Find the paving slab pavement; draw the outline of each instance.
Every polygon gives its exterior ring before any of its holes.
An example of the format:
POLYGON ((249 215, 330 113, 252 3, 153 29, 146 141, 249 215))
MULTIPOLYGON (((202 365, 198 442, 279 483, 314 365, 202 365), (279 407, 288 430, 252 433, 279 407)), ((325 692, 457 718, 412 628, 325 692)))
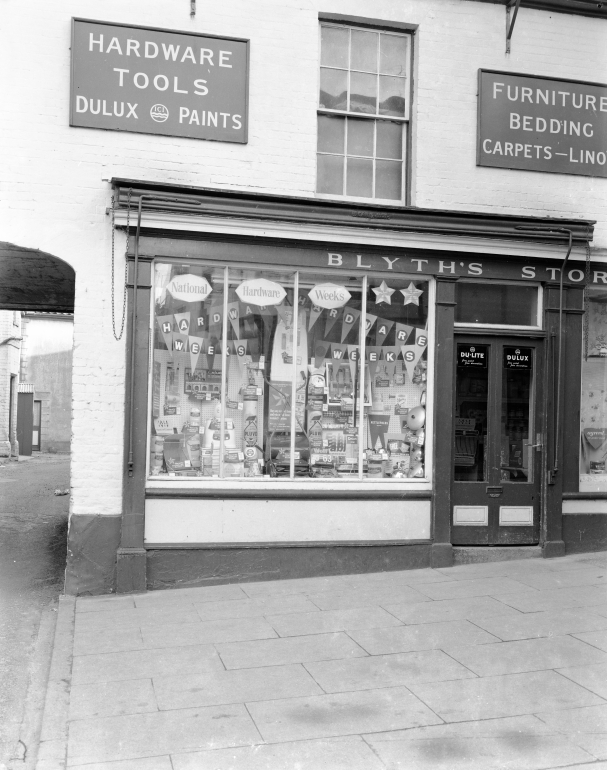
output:
POLYGON ((549 560, 532 559, 419 570, 169 590, 125 596, 61 598, 36 770, 348 770, 546 770, 565 767, 607 770, 607 553, 594 553, 549 560))

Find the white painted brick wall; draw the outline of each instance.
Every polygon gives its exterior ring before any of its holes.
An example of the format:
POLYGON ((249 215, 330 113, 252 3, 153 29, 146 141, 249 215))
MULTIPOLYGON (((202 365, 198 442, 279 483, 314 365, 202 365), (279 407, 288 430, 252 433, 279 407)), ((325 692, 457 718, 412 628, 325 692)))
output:
MULTIPOLYGON (((110 232, 105 210, 110 201, 110 186, 101 178, 126 177, 152 181, 307 196, 314 196, 318 65, 318 11, 331 12, 420 24, 416 40, 413 175, 414 206, 598 219, 595 245, 607 248, 607 180, 475 167, 477 71, 479 67, 591 81, 607 80, 606 21, 521 9, 517 22, 510 57, 505 56, 505 12, 503 6, 458 0, 325 0, 199 0, 195 20, 189 18, 189 0, 28 0, 3 0, 0 33, 0 82, 3 117, 0 127, 2 153, 0 239, 50 252, 72 264, 76 271, 74 347, 72 512, 82 513, 119 513, 121 496, 124 371, 124 340, 117 344, 112 335, 110 288, 110 232), (248 146, 72 128, 68 126, 70 20, 73 16, 247 38, 251 38, 250 129, 248 146)), ((122 275, 123 262, 118 258, 117 275, 122 275)), ((118 238, 118 252, 124 251, 124 242, 118 238)))

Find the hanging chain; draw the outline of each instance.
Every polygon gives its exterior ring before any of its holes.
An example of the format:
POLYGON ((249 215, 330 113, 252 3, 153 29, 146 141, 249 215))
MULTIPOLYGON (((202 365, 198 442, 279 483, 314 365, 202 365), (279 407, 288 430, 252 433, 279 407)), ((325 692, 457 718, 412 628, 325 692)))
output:
POLYGON ((111 199, 112 205, 112 218, 111 222, 112 228, 112 238, 111 279, 112 283, 111 290, 112 316, 112 327, 114 338, 118 341, 122 338, 125 326, 127 298, 128 262, 129 237, 131 188, 129 188, 128 196, 127 211, 126 245, 125 260, 125 265, 124 288, 122 318, 119 334, 116 330, 115 303, 115 197, 113 194, 111 199))
POLYGON ((590 279, 590 257, 591 253, 589 241, 587 239, 586 244, 585 282, 584 291, 584 314, 583 339, 584 361, 588 361, 589 347, 589 327, 590 323, 589 312, 589 291, 591 282, 590 279))

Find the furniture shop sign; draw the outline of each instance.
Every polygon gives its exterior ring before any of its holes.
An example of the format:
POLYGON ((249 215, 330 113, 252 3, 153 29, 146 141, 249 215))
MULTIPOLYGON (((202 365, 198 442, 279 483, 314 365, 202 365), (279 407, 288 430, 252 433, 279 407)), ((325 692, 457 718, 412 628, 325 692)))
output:
POLYGON ((70 117, 71 126, 241 143, 247 143, 248 73, 249 44, 247 40, 109 23, 73 18, 70 117))
POLYGON ((607 85, 500 72, 479 70, 477 157, 477 165, 520 170, 551 172, 607 178, 607 85))

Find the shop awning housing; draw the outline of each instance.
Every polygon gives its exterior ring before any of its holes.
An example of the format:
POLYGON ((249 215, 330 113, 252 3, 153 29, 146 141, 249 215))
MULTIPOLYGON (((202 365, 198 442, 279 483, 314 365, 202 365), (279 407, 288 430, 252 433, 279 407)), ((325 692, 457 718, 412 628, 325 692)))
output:
POLYGON ((71 266, 56 256, 34 249, 21 247, 7 242, 0 242, 0 309, 10 310, 73 313, 74 307, 75 273, 71 266))

